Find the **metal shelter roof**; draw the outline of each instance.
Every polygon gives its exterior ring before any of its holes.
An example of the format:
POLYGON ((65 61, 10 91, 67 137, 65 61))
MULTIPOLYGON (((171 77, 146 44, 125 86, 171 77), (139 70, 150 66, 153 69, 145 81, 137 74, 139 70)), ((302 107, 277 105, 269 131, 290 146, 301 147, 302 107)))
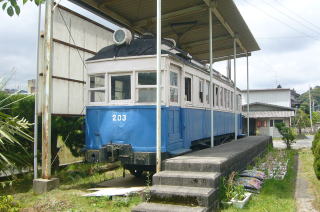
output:
MULTIPOLYGON (((237 37, 237 54, 259 50, 259 46, 253 36, 237 8, 232 0, 215 0, 210 2, 210 0, 162 0, 162 37, 175 39, 178 47, 188 52, 195 58, 206 61, 209 59, 209 13, 208 15, 209 5, 213 15, 213 57, 222 60, 226 59, 233 54, 233 37, 237 37)), ((68 0, 86 9, 119 25, 125 27, 138 34, 149 32, 156 34, 156 0, 68 0)))

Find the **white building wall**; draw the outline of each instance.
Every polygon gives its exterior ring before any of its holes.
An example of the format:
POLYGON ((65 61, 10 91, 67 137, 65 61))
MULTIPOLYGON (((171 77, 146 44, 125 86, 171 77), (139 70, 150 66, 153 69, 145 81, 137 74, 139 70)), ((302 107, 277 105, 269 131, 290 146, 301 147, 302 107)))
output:
MULTIPOLYGON (((274 89, 272 90, 256 90, 250 91, 249 96, 249 101, 250 103, 254 103, 256 102, 270 104, 287 107, 291 107, 291 98, 290 89, 274 89)), ((246 105, 247 103, 247 92, 243 90, 242 95, 242 105, 246 105)))

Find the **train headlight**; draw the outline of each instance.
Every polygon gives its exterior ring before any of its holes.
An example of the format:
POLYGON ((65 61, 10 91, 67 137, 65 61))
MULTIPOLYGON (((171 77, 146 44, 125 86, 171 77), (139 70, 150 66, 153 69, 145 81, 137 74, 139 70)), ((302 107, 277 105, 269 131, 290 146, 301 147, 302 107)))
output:
POLYGON ((130 44, 130 43, 132 40, 132 34, 129 30, 122 28, 117 30, 116 30, 113 35, 113 41, 118 45, 126 44, 130 44))

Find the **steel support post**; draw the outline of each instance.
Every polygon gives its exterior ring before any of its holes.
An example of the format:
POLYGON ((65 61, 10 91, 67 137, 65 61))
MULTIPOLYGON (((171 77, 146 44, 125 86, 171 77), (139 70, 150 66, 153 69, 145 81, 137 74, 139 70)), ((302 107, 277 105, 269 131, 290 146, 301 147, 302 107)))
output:
POLYGON ((156 154, 156 172, 160 172, 161 170, 161 0, 157 0, 157 95, 156 116, 156 145, 157 149, 156 154))
POLYGON ((236 40, 236 36, 234 39, 234 98, 233 96, 234 100, 234 109, 233 107, 234 111, 234 121, 235 133, 234 131, 235 140, 237 140, 238 131, 237 127, 238 129, 238 125, 237 108, 238 107, 237 100, 237 95, 236 78, 236 61, 237 53, 236 44, 237 46, 236 40))
POLYGON ((212 15, 211 8, 209 8, 209 47, 210 65, 210 96, 209 101, 210 101, 211 119, 211 148, 215 147, 214 146, 214 120, 213 101, 213 97, 214 99, 213 92, 213 72, 212 64, 213 66, 213 42, 212 37, 213 39, 212 24, 212 15))
POLYGON ((45 25, 44 48, 44 90, 42 110, 42 179, 51 179, 51 108, 52 90, 51 92, 52 86, 52 56, 53 40, 52 38, 53 30, 52 26, 53 14, 52 10, 53 6, 53 0, 46 0, 45 9, 45 25))
POLYGON ((39 5, 38 20, 37 42, 37 64, 36 69, 35 88, 35 97, 34 116, 34 168, 34 179, 38 178, 38 165, 37 160, 38 132, 38 102, 39 94, 38 89, 39 77, 39 73, 40 53, 40 40, 41 20, 41 5, 39 5))
POLYGON ((312 102, 311 91, 311 86, 309 89, 309 114, 311 129, 312 134, 313 132, 313 128, 312 113, 312 108, 311 103, 312 105, 311 100, 312 102))
POLYGON ((249 59, 248 52, 246 52, 247 72, 247 136, 250 136, 250 117, 249 113, 250 111, 249 107, 250 103, 249 100, 250 102, 249 98, 250 100, 249 95, 249 59))

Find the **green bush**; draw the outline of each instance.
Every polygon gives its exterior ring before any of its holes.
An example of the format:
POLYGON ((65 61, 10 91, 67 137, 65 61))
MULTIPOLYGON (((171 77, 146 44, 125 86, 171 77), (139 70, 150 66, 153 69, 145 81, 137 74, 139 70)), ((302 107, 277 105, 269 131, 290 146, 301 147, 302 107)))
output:
POLYGON ((315 159, 314 162, 313 166, 314 166, 315 175, 316 175, 319 180, 320 180, 320 159, 315 159))
POLYGON ((3 212, 1 211, 8 212, 15 212, 19 211, 19 205, 15 202, 14 201, 14 200, 13 196, 9 195, 7 196, 0 196, 0 211, 3 212))
POLYGON ((320 130, 315 134, 312 144, 312 149, 313 155, 315 150, 315 149, 318 144, 320 144, 320 130))
POLYGON ((313 163, 315 173, 318 179, 320 179, 320 142, 318 142, 313 151, 314 157, 314 165, 313 163))

